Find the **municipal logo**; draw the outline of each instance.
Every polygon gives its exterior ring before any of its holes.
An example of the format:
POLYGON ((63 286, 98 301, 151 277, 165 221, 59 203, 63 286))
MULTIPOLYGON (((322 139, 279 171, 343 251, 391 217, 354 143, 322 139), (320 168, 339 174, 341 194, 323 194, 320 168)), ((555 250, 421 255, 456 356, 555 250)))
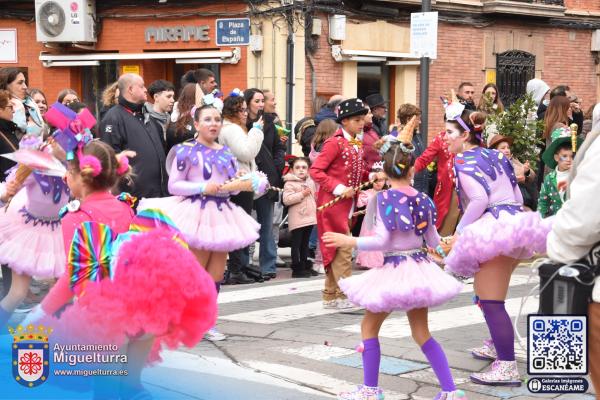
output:
POLYGON ((13 336, 12 353, 12 368, 13 378, 20 384, 27 387, 37 387, 46 381, 49 375, 49 348, 48 337, 52 332, 52 328, 47 328, 42 325, 35 327, 31 324, 25 328, 19 325, 16 330, 10 327, 9 332, 13 336))

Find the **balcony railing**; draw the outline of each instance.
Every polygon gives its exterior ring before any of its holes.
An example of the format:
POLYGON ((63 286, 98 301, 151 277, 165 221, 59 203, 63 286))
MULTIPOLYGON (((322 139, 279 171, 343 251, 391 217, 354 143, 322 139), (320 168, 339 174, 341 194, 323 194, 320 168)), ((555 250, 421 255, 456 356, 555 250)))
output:
POLYGON ((537 4, 551 5, 564 6, 564 0, 510 0, 512 1, 524 3, 537 4))
POLYGON ((564 6, 564 0, 482 0, 483 10, 484 13, 520 15, 525 15, 541 17, 560 17, 564 16, 565 7, 564 6))

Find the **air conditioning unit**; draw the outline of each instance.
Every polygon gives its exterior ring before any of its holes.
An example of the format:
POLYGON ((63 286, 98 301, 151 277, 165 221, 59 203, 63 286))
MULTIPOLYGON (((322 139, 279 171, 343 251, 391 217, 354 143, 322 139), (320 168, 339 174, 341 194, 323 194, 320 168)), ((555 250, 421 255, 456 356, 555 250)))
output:
POLYGON ((97 41, 95 29, 95 0, 35 0, 36 30, 37 42, 82 42, 89 43, 97 41))

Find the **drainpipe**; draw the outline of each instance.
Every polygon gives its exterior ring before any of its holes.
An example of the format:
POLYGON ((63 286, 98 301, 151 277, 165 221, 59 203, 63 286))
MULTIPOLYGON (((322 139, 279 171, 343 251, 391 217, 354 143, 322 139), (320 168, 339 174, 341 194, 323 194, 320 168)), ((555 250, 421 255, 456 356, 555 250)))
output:
POLYGON ((293 20, 293 15, 294 11, 292 7, 289 12, 288 19, 287 53, 286 56, 287 61, 286 70, 286 128, 290 131, 287 142, 287 150, 290 155, 292 152, 292 138, 293 136, 292 131, 293 109, 294 83, 294 43, 293 20))
MULTIPOLYGON (((424 143, 427 144, 428 126, 428 115, 429 83, 429 74, 430 60, 427 56, 420 59, 420 98, 419 102, 422 113, 421 117, 420 134, 424 143)), ((431 0, 423 0, 421 11, 424 12, 431 12, 431 0)))

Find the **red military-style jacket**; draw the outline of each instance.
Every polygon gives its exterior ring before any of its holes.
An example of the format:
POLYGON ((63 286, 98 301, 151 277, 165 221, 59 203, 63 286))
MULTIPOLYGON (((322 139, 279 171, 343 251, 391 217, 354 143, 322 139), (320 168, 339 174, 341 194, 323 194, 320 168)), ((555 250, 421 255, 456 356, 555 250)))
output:
MULTIPOLYGON (((339 184, 348 187, 355 187, 368 180, 368 172, 363 156, 363 150, 361 146, 349 142, 344 136, 342 129, 338 129, 336 133, 324 143, 321 152, 310 168, 310 174, 312 178, 319 186, 319 191, 317 197, 317 206, 321 206, 337 197, 332 193, 339 184)), ((322 235, 326 232, 335 232, 347 234, 350 228, 349 222, 352 206, 358 196, 358 192, 355 197, 344 199, 321 211, 317 211, 317 221, 320 249, 322 253, 324 265, 327 269, 335 257, 336 249, 332 247, 325 247, 322 241, 322 235)))
POLYGON ((453 180, 454 176, 453 171, 453 162, 454 156, 448 150, 448 146, 444 139, 446 132, 440 132, 433 140, 423 153, 415 160, 415 172, 419 172, 426 168, 431 162, 437 159, 437 182, 434 194, 433 200, 437 210, 438 216, 435 228, 440 229, 449 210, 451 202, 454 185, 453 180))

